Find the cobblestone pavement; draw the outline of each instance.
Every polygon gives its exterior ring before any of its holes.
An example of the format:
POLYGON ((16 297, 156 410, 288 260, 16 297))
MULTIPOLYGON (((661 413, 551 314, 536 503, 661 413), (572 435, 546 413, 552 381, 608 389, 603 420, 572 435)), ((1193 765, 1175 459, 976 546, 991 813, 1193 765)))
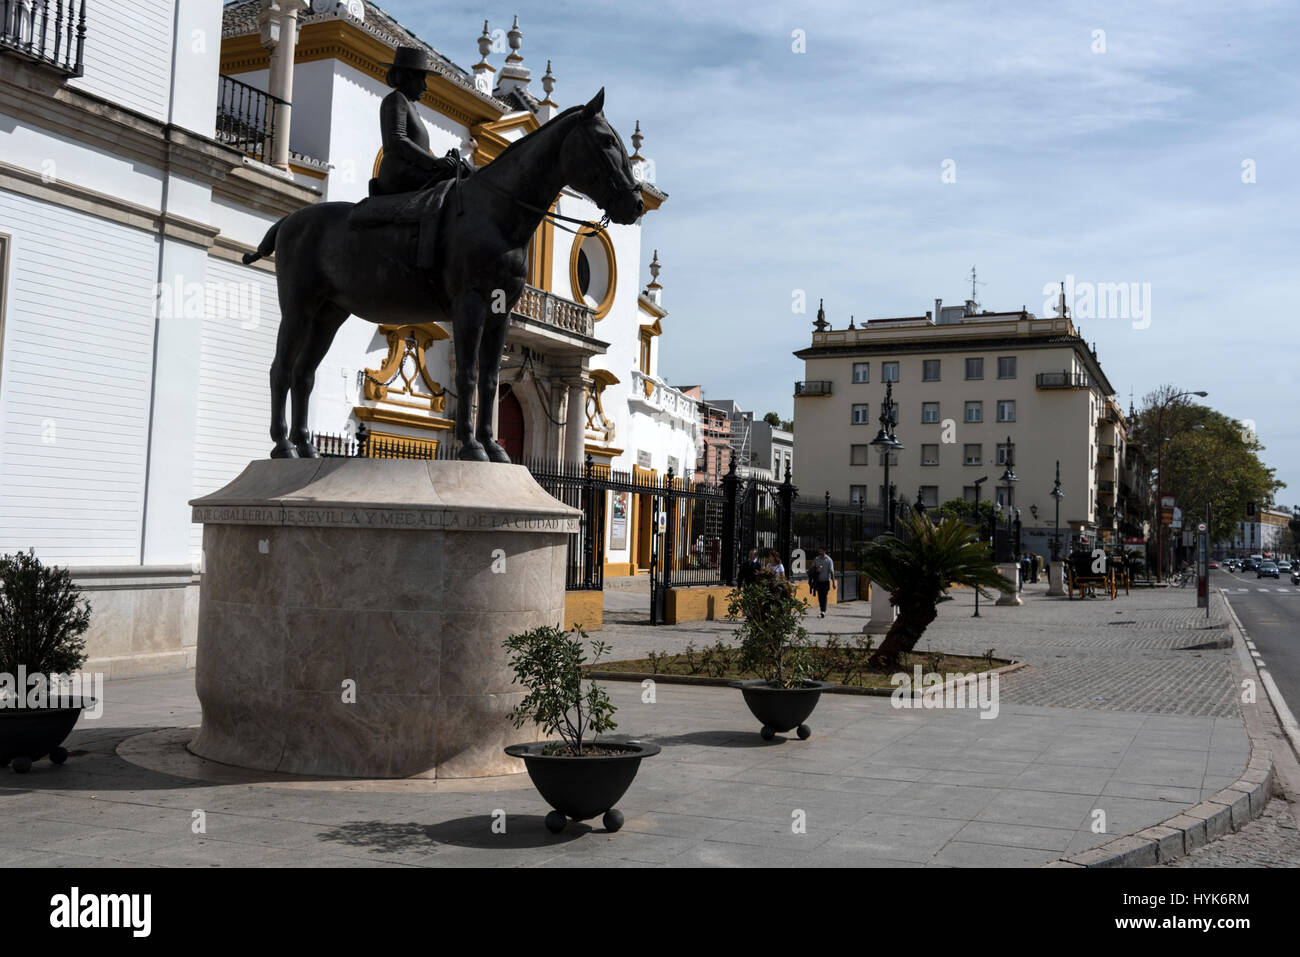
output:
MULTIPOLYGON (((1130 712, 1240 718, 1231 672, 1234 653, 1228 645, 1227 615, 1222 597, 1213 592, 1209 618, 1195 603, 1195 592, 1187 589, 1136 589, 1113 600, 1048 598, 1046 583, 1025 586, 1022 606, 1000 606, 981 599, 980 618, 974 618, 974 592, 954 589, 952 601, 941 603, 937 619, 927 630, 918 649, 980 655, 992 648, 998 657, 1016 657, 1032 666, 1003 678, 1001 692, 1005 703, 1130 712)), ((698 647, 730 641, 733 624, 721 620, 659 628, 646 624, 649 596, 626 591, 606 594, 606 625, 600 637, 613 646, 612 659, 645 657, 650 651, 681 651, 689 642, 698 647)), ((859 635, 870 614, 868 601, 832 605, 827 618, 808 617, 807 624, 813 634, 859 635)))
POLYGON ((1213 868, 1246 867, 1257 868, 1300 867, 1300 828, 1297 824, 1294 808, 1285 798, 1275 793, 1261 816, 1239 830, 1202 847, 1192 854, 1161 866, 1185 868, 1213 868))

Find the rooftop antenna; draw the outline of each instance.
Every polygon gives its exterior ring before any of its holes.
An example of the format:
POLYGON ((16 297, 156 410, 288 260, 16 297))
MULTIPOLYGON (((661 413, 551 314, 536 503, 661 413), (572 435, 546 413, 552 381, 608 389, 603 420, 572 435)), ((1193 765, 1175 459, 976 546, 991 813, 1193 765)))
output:
POLYGON ((971 287, 971 300, 977 307, 979 304, 977 297, 977 286, 988 284, 985 282, 977 280, 976 266, 972 266, 970 275, 971 287))

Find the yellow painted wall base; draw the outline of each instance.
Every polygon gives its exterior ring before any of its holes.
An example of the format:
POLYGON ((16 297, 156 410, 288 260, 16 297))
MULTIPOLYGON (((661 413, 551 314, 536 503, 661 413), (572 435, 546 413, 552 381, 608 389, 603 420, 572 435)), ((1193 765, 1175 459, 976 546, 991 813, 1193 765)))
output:
POLYGON ((725 618, 727 606, 726 596, 732 589, 725 586, 706 586, 708 587, 670 588, 665 593, 665 622, 670 625, 689 621, 710 620, 719 620, 725 618))
POLYGON ((606 577, 623 577, 635 575, 636 571, 635 567, 629 562, 622 562, 618 563, 606 563, 603 568, 603 575, 606 577))
POLYGON ((587 590, 589 591, 565 591, 565 629, 572 629, 580 626, 589 632, 603 628, 603 591, 587 590))

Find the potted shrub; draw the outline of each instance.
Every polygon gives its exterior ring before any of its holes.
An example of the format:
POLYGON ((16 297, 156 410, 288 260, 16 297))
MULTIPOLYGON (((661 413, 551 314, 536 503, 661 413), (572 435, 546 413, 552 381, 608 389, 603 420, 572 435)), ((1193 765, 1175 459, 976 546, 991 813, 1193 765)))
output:
POLYGON ((762 725, 760 732, 765 741, 797 727, 798 738, 806 740, 812 732, 805 722, 818 703, 821 692, 833 685, 809 678, 811 663, 808 634, 802 623, 807 606, 807 600, 796 598, 794 586, 787 580, 776 578, 768 569, 759 569, 753 582, 730 592, 728 596, 728 620, 744 619, 734 633, 740 642, 741 668, 761 676, 755 680, 735 682, 752 714, 762 725))
POLYGON ((61 745, 76 723, 83 707, 94 705, 92 699, 69 696, 63 676, 79 669, 86 659, 83 634, 89 626, 90 610, 66 569, 44 566, 32 553, 0 556, 0 767, 11 764, 17 773, 27 773, 34 762, 47 755, 54 764, 62 764, 69 754, 61 745))
MULTIPOLYGON (((505 640, 504 647, 513 654, 510 663, 516 682, 528 688, 527 696, 509 714, 516 729, 533 722, 546 734, 559 734, 559 740, 510 745, 505 753, 524 760, 528 774, 540 794, 554 810, 547 815, 545 823, 550 832, 560 833, 570 820, 583 821, 602 815, 606 831, 619 831, 625 816, 614 807, 635 778, 641 759, 660 753, 659 745, 630 742, 609 743, 594 741, 596 735, 617 729, 613 717, 616 709, 603 688, 592 682, 584 694, 581 669, 585 661, 586 632, 579 627, 574 638, 556 626, 543 626, 505 640)), ((609 650, 601 641, 592 642, 593 663, 609 650)))
POLYGON ((925 513, 914 511, 904 523, 899 535, 885 534, 864 546, 859 553, 857 563, 860 574, 891 593, 891 602, 899 612, 880 646, 868 661, 868 667, 894 669, 900 668, 902 656, 911 653, 926 628, 937 616, 937 603, 949 599, 946 593, 951 584, 977 588, 984 597, 992 597, 982 590, 986 585, 1007 594, 1015 592, 1015 584, 1000 575, 992 560, 988 544, 979 541, 977 531, 958 519, 948 517, 936 525, 925 513))

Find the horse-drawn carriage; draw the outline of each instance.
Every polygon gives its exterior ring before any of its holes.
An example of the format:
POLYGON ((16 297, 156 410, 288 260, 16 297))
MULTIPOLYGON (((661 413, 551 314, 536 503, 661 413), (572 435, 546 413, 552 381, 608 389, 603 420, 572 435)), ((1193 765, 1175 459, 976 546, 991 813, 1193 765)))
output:
POLYGON ((1095 597, 1099 589, 1113 600, 1120 586, 1129 594, 1130 584, 1127 563, 1121 554, 1109 554, 1103 551, 1079 551, 1071 554, 1065 563, 1065 573, 1068 597, 1073 600, 1077 591, 1080 598, 1095 597))

